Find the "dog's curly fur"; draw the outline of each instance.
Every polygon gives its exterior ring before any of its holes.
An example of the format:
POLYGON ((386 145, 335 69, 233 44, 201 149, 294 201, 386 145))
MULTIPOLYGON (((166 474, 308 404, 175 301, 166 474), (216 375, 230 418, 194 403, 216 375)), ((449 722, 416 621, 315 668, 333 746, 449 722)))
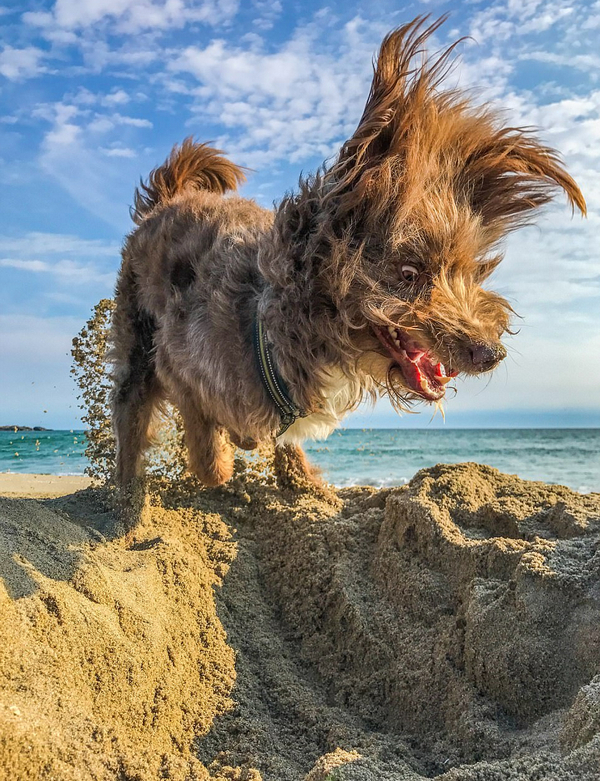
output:
POLYGON ((258 315, 263 321, 277 366, 293 399, 309 415, 295 423, 282 439, 289 444, 329 432, 365 397, 386 393, 398 409, 418 400, 439 401, 447 378, 445 368, 471 374, 492 369, 506 354, 500 340, 509 327, 511 308, 505 299, 481 286, 501 260, 497 244, 509 232, 524 223, 561 188, 573 207, 585 213, 584 197, 554 151, 542 145, 528 130, 503 126, 498 115, 488 106, 474 107, 462 92, 440 90, 454 46, 432 61, 423 57, 423 46, 443 20, 427 26, 422 17, 388 34, 381 46, 366 107, 355 133, 343 146, 335 162, 306 180, 271 213, 248 199, 224 195, 244 180, 244 171, 207 145, 185 140, 136 192, 132 216, 138 228, 127 238, 118 285, 112 337, 115 384, 113 404, 118 451, 117 480, 123 488, 138 476, 153 409, 163 398, 172 401, 182 413, 191 468, 207 486, 224 483, 232 474, 232 443, 247 449, 276 434, 281 420, 261 382, 252 347, 253 322, 258 315))

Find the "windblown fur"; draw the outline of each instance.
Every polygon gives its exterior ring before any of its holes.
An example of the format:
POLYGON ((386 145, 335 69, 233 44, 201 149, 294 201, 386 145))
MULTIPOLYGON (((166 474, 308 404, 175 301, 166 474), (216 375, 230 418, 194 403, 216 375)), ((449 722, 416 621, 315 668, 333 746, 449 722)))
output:
POLYGON ((481 286, 502 259, 498 244, 508 232, 523 224, 560 189, 573 207, 585 213, 584 198, 555 151, 540 144, 528 130, 505 127, 490 106, 474 107, 462 93, 440 89, 454 46, 433 61, 422 57, 424 44, 443 20, 428 26, 419 18, 389 34, 382 43, 368 99, 359 125, 332 165, 307 179, 272 212, 236 195, 224 196, 244 180, 243 170, 206 145, 186 139, 135 193, 132 217, 138 228, 127 238, 117 290, 117 305, 113 328, 115 379, 113 402, 118 449, 118 481, 125 486, 138 475, 152 411, 165 398, 182 411, 191 468, 207 485, 221 484, 232 474, 232 442, 247 449, 276 434, 280 415, 262 385, 252 346, 252 327, 257 316, 263 320, 277 367, 297 405, 309 413, 284 436, 287 443, 329 433, 363 398, 386 393, 398 409, 423 400, 439 403, 451 374, 491 371, 506 354, 500 339, 509 330, 511 307, 503 298, 481 286))

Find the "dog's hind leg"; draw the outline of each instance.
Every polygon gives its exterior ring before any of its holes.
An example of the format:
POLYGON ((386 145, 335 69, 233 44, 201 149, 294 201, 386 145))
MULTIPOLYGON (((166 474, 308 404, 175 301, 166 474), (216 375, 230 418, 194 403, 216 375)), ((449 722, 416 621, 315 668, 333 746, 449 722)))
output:
POLYGON ((220 485, 230 479, 233 473, 234 454, 232 446, 223 427, 203 415, 197 402, 188 395, 177 399, 177 405, 182 416, 185 430, 185 442, 188 452, 188 462, 190 471, 196 475, 204 485, 213 487, 220 485))
POLYGON ((115 481, 120 493, 121 515, 131 515, 128 525, 134 525, 144 500, 144 487, 142 477, 142 461, 144 452, 150 443, 149 433, 153 414, 157 405, 163 398, 162 388, 156 376, 152 348, 153 321, 147 316, 138 316, 127 334, 132 337, 126 361, 115 361, 115 383, 112 396, 113 424, 117 447, 116 458, 115 481))
POLYGON ((136 478, 140 477, 143 455, 150 442, 149 432, 151 420, 157 403, 161 398, 160 388, 155 376, 148 374, 136 376, 133 370, 132 375, 121 387, 116 387, 113 408, 113 419, 117 445, 116 468, 115 478, 118 487, 124 489, 136 478))

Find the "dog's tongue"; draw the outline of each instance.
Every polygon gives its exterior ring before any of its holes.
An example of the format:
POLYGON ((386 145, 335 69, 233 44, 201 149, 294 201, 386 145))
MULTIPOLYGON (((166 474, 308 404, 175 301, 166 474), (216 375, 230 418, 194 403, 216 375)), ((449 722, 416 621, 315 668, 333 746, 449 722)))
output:
POLYGON ((412 389, 428 400, 437 400, 445 395, 445 384, 450 381, 451 377, 446 376, 445 367, 439 362, 434 365, 427 354, 422 351, 406 351, 408 362, 399 362, 405 378, 412 389))
POLYGON ((408 358, 413 362, 419 362, 420 360, 426 353, 422 350, 416 349, 410 350, 405 350, 408 358))
POLYGON ((391 328, 385 329, 377 329, 378 337, 401 370, 407 386, 414 392, 429 401, 437 401, 445 395, 445 386, 458 372, 447 372, 443 364, 433 360, 431 355, 412 342, 398 329, 391 328))

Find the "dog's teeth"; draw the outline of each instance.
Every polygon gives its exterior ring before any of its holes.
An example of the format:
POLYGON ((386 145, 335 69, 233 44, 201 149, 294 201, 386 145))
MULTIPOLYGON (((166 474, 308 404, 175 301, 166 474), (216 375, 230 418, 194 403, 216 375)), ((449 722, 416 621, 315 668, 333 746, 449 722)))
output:
POLYGON ((391 338, 396 347, 400 349, 401 347, 400 342, 398 337, 398 333, 396 328, 391 326, 386 327, 391 338))
POLYGON ((443 376, 439 376, 435 378, 440 384, 445 385, 452 380, 452 377, 443 376))
POLYGON ((428 384, 427 380, 423 377, 421 377, 420 382, 420 386, 423 391, 428 391, 428 384))

